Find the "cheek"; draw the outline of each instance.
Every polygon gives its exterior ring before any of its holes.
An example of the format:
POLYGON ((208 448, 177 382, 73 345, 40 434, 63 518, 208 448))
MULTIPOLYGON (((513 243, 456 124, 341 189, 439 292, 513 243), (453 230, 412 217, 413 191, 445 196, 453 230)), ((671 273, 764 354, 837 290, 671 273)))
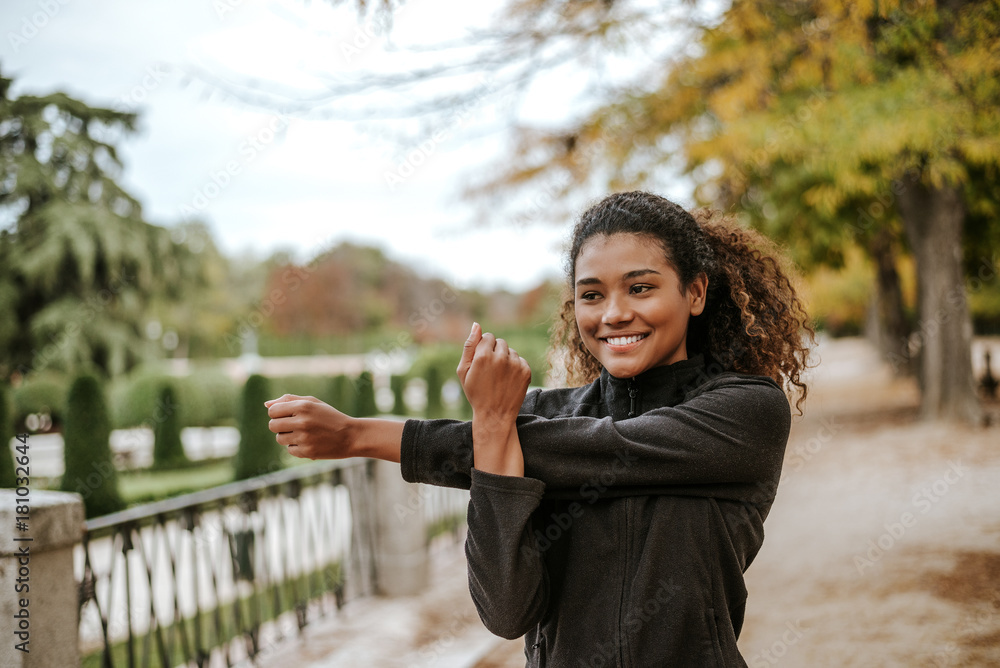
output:
POLYGON ((592 313, 593 309, 588 309, 586 313, 580 314, 578 311, 577 319, 577 325, 581 335, 586 338, 594 335, 596 328, 599 324, 600 318, 599 314, 592 313))

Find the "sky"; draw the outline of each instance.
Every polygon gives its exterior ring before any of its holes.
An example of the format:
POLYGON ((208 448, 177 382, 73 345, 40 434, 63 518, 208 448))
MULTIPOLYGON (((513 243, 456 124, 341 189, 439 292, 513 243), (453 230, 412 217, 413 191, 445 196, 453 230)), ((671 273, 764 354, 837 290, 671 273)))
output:
MULTIPOLYGON (((140 132, 122 141, 123 185, 141 202, 147 221, 169 227, 192 217, 206 221, 222 251, 234 258, 249 252, 262 257, 278 249, 290 250, 302 262, 343 240, 379 246, 390 256, 461 287, 526 289, 548 276, 561 276, 563 245, 573 222, 511 226, 475 224, 475 207, 460 200, 461 186, 503 149, 502 115, 495 104, 476 98, 459 112, 437 118, 433 140, 420 146, 419 121, 332 120, 308 111, 284 115, 280 109, 250 107, 225 93, 251 80, 265 81, 270 90, 315 94, 325 82, 358 70, 399 67, 400 57, 384 51, 375 20, 359 18, 352 4, 335 8, 326 3, 306 0, 5 0, 0 7, 0 71, 16 80, 12 94, 46 94, 59 89, 92 105, 139 112, 140 132)), ((470 26, 485 25, 497 3, 454 0, 409 0, 393 15, 392 41, 398 44, 431 43, 463 35, 470 26)), ((580 107, 571 79, 555 77, 527 96, 522 116, 551 123, 580 107)))

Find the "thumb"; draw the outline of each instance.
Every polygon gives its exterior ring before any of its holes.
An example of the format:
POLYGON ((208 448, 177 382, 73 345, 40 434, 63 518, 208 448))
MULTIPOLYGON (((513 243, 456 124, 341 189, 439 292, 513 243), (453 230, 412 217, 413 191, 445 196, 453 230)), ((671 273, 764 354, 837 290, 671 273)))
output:
POLYGON ((482 330, 480 325, 474 321, 469 336, 464 344, 462 355, 457 370, 457 375, 464 386, 465 379, 474 357, 475 350, 482 337, 482 330))

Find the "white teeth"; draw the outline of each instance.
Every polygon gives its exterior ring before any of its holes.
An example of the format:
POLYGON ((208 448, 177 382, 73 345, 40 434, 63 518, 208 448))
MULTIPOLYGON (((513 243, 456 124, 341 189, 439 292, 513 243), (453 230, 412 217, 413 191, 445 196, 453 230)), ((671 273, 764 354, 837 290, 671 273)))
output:
POLYGON ((637 342, 645 337, 645 335, 632 335, 634 336, 622 337, 611 337, 607 338, 607 342, 612 345, 619 346, 626 345, 637 342))

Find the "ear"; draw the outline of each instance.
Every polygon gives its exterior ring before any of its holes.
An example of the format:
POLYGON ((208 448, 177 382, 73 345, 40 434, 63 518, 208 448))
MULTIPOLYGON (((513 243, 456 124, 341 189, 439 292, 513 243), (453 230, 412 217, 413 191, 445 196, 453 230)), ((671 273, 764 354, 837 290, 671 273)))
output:
POLYGON ((707 293, 708 281, 708 276, 703 272, 695 277, 688 286, 687 291, 690 307, 690 315, 695 316, 699 315, 704 311, 707 293))

